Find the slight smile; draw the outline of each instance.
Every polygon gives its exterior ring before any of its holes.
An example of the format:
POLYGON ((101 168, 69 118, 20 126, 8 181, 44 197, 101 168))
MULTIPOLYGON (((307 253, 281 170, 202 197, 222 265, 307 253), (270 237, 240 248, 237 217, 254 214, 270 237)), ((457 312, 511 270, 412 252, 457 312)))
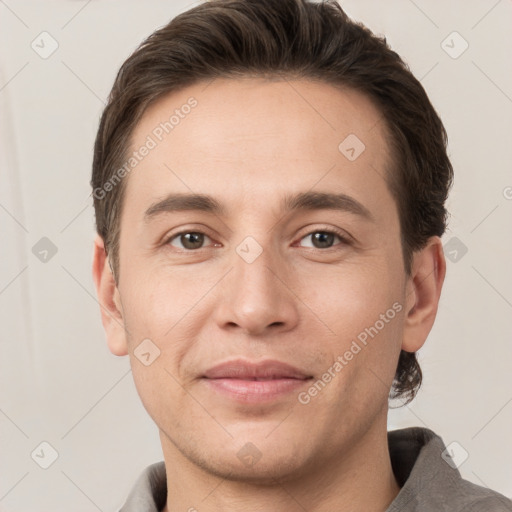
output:
POLYGON ((238 359, 219 364, 206 371, 201 377, 211 389, 239 402, 246 403, 255 403, 270 402, 298 390, 314 377, 298 369, 283 362, 272 360, 266 360, 257 363, 238 359))

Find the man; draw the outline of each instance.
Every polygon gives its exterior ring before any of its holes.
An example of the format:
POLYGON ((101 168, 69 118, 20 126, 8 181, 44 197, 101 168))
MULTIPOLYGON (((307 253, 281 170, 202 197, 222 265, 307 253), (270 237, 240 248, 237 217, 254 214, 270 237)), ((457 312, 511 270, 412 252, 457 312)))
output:
POLYGON ((416 354, 433 326, 445 273, 445 262, 440 237, 445 229, 445 202, 452 179, 444 127, 421 86, 386 42, 347 18, 338 4, 291 1, 214 0, 185 12, 149 37, 121 67, 101 121, 95 147, 92 182, 97 224, 93 271, 110 351, 130 356, 135 384, 144 405, 158 427, 165 461, 145 470, 121 511, 310 511, 512 510, 512 502, 500 494, 461 479, 457 469, 443 459, 444 441, 431 430, 415 427, 387 433, 388 396, 411 401, 422 381, 416 354))

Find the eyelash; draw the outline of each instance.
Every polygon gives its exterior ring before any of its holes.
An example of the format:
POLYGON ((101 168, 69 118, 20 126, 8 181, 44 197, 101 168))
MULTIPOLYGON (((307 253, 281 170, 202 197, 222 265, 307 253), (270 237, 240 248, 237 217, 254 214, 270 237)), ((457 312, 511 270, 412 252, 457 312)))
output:
MULTIPOLYGON (((337 236, 342 244, 336 244, 330 247, 325 248, 305 247, 308 249, 314 249, 322 251, 328 251, 336 248, 336 245, 352 245, 352 240, 344 232, 331 228, 327 228, 323 229, 316 229, 306 234, 299 239, 300 242, 303 239, 316 233, 331 234, 337 236)), ((202 231, 196 230, 184 230, 168 237, 164 242, 164 246, 170 245, 172 241, 182 235, 191 233, 204 235, 211 239, 210 236, 202 231)), ((207 247, 201 247, 197 249, 186 249, 174 248, 179 251, 184 252, 198 252, 203 249, 207 249, 207 247)))

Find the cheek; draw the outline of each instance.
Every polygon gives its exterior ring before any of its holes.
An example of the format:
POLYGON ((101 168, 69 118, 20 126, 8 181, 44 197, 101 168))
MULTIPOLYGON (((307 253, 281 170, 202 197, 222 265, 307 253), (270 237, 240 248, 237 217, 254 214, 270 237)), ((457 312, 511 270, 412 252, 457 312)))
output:
POLYGON ((199 276, 197 270, 191 267, 164 268, 149 270, 142 270, 148 267, 147 263, 139 265, 135 262, 125 267, 126 282, 130 284, 123 292, 123 308, 125 312, 125 321, 130 335, 150 337, 162 341, 181 329, 183 319, 187 318, 199 303, 201 298, 213 287, 216 281, 212 271, 207 275, 203 272, 199 276))
MULTIPOLYGON (((336 268, 332 267, 321 269, 314 274, 307 274, 301 279, 299 296, 305 297, 305 302, 323 323, 329 328, 331 336, 339 340, 346 340, 354 338, 378 322, 380 327, 380 316, 391 310, 384 320, 394 319, 397 312, 393 307, 394 302, 402 303, 403 299, 403 289, 402 280, 393 269, 392 265, 369 263, 370 264, 347 265, 336 268)), ((386 327, 391 323, 385 322, 386 327)))
MULTIPOLYGON (((323 360, 327 362, 325 371, 331 370, 336 376, 333 380, 337 397, 351 396, 355 393, 360 396, 370 390, 376 398, 388 393, 396 368, 402 337, 404 304, 403 289, 403 279, 393 267, 392 261, 387 265, 361 265, 341 268, 334 273, 332 269, 327 269, 324 276, 320 271, 314 278, 303 278, 301 296, 307 297, 307 305, 323 323, 315 322, 316 327, 320 326, 326 334, 322 344, 323 360), (335 368, 331 368, 334 361, 339 363, 335 368)), ((333 401, 338 399, 332 395, 333 401)))
POLYGON ((140 361, 134 354, 130 355, 133 378, 137 392, 146 411, 157 425, 161 428, 169 429, 173 425, 178 424, 180 420, 180 415, 175 413, 179 408, 179 404, 184 402, 184 392, 175 375, 175 371, 161 355, 147 366, 140 361))

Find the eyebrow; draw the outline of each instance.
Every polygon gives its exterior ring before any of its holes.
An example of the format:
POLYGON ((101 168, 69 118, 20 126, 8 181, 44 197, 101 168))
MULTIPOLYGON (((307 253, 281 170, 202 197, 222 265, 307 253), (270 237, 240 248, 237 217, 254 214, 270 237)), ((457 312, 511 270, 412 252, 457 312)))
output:
MULTIPOLYGON (((366 220, 374 222, 374 217, 366 207, 354 198, 342 193, 313 192, 309 191, 285 196, 281 207, 285 212, 327 209, 351 213, 361 217, 366 220)), ((182 211, 201 211, 217 215, 225 215, 226 211, 225 207, 211 196, 204 194, 194 194, 172 193, 161 200, 151 205, 144 214, 144 219, 147 223, 160 214, 182 211)))

